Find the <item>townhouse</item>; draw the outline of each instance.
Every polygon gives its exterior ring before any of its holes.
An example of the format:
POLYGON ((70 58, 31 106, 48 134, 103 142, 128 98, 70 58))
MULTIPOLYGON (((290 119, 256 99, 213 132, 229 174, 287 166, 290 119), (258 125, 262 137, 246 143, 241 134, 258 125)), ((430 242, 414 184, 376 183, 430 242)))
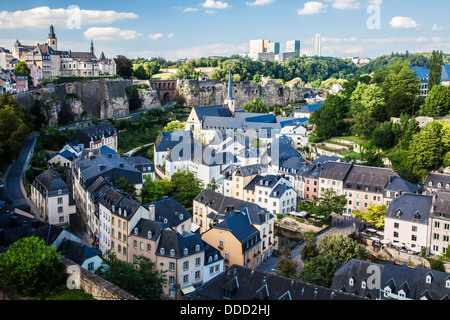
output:
POLYGON ((83 144, 84 149, 98 149, 104 146, 108 147, 116 152, 118 147, 117 138, 118 133, 116 129, 105 123, 101 123, 92 127, 81 129, 77 129, 76 133, 71 137, 71 142, 75 142, 77 144, 83 144))
POLYGON ((48 169, 41 174, 37 176, 31 185, 31 200, 38 209, 41 215, 50 225, 68 225, 70 222, 70 215, 76 213, 76 206, 70 194, 69 188, 56 170, 52 169, 48 169))
MULTIPOLYGON (((193 223, 199 225, 199 233, 204 234, 237 212, 243 212, 248 218, 252 226, 259 231, 259 239, 261 239, 260 254, 261 262, 266 260, 273 254, 274 230, 274 226, 275 216, 265 209, 254 203, 245 201, 231 197, 228 197, 209 189, 205 189, 197 195, 193 202, 194 213, 193 216, 193 223)), ((232 246, 228 246, 231 251, 232 246)), ((211 245, 215 246, 212 242, 211 245)))
POLYGON ((99 248, 104 252, 109 251, 116 254, 117 258, 123 261, 129 261, 128 248, 129 250, 128 236, 141 218, 149 219, 149 212, 140 202, 133 199, 129 194, 117 189, 111 189, 99 198, 99 248))

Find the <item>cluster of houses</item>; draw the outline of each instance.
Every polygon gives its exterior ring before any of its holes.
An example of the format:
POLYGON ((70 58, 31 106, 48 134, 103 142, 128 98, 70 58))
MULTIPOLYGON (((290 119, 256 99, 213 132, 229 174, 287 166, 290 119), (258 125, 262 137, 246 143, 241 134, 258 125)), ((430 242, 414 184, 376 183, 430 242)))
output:
POLYGON ((45 43, 33 45, 24 45, 18 39, 10 50, 0 47, 0 92, 8 92, 12 94, 26 92, 31 87, 39 87, 44 79, 48 82, 59 77, 95 77, 101 75, 116 75, 116 64, 114 59, 107 59, 102 51, 99 57, 95 56, 93 41, 88 52, 74 52, 70 50, 66 51, 58 49, 58 39, 56 36, 53 25, 51 25, 48 36, 45 43), (17 65, 21 61, 25 62, 30 70, 30 80, 27 75, 14 71, 17 65))
MULTIPOLYGON (((70 172, 68 181, 64 181, 57 171, 51 168, 37 177, 31 187, 31 202, 46 222, 47 229, 64 230, 64 236, 58 235, 57 247, 69 257, 71 248, 82 247, 81 240, 64 229, 73 214, 78 216, 88 236, 98 250, 85 250, 89 257, 80 260, 92 272, 98 267, 101 255, 109 251, 125 262, 136 263, 140 256, 148 257, 168 277, 163 295, 169 298, 214 299, 387 299, 395 298, 430 299, 448 298, 448 278, 433 271, 432 277, 445 285, 440 292, 418 289, 419 271, 409 277, 402 274, 411 272, 402 266, 397 273, 409 278, 408 289, 384 266, 383 278, 389 277, 377 291, 361 290, 367 280, 352 267, 359 264, 352 261, 340 269, 332 288, 324 288, 259 272, 257 268, 272 256, 276 247, 275 226, 276 214, 295 214, 299 203, 312 201, 329 189, 347 198, 347 204, 342 214, 351 217, 354 210, 365 211, 372 205, 387 205, 385 238, 411 248, 428 248, 430 254, 444 254, 449 244, 450 230, 450 176, 430 173, 424 184, 416 185, 402 179, 395 170, 371 167, 342 162, 336 157, 323 156, 313 161, 304 160, 299 151, 308 141, 308 117, 319 105, 297 110, 289 117, 277 117, 272 114, 251 114, 234 110, 234 100, 230 89, 224 105, 193 108, 186 124, 185 130, 161 133, 154 145, 154 161, 141 157, 121 157, 117 153, 117 130, 105 124, 78 130, 69 143, 49 160, 54 168, 57 164, 70 172), (117 181, 124 177, 139 193, 148 174, 152 179, 169 178, 176 172, 184 169, 192 171, 205 187, 192 201, 192 212, 170 197, 151 203, 143 203, 117 186, 117 181)), ((4 245, 11 226, 3 226, 0 215, 0 245, 4 245)), ((29 218, 26 223, 37 228, 38 221, 29 218)))

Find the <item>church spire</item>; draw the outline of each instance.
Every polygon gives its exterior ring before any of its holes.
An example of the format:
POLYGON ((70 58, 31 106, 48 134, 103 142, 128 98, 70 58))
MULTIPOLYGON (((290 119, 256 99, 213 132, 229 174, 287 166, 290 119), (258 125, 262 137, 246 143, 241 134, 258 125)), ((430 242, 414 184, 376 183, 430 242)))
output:
POLYGON ((91 40, 91 43, 90 52, 93 56, 94 54, 94 49, 93 40, 91 40))
POLYGON ((228 93, 227 100, 233 100, 232 91, 233 91, 232 86, 232 81, 231 70, 231 66, 230 64, 229 71, 228 88, 228 93))

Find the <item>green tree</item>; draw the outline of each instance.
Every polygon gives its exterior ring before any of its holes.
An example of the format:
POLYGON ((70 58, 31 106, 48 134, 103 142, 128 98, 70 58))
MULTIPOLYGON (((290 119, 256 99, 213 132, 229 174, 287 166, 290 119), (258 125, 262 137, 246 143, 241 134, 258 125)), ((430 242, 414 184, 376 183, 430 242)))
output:
POLYGON ((445 153, 445 149, 443 143, 441 135, 441 131, 443 127, 442 123, 438 121, 431 121, 417 134, 414 136, 409 149, 409 159, 412 166, 412 173, 424 179, 430 170, 438 168, 442 164, 445 153))
POLYGON ((118 259, 114 253, 107 252, 104 261, 100 267, 96 270, 96 274, 116 285, 141 300, 160 300, 166 280, 164 272, 157 270, 155 264, 149 259, 143 256, 139 256, 135 265, 118 259))
POLYGON ((450 111, 450 88, 446 86, 440 85, 435 85, 429 92, 428 97, 425 99, 425 103, 421 109, 420 114, 424 116, 435 117, 448 115, 450 111))
POLYGON ((130 182, 124 177, 120 177, 119 179, 114 181, 114 186, 116 186, 121 190, 129 194, 134 198, 136 198, 136 189, 135 185, 130 182))
POLYGON ((301 260, 305 262, 314 257, 318 255, 318 251, 314 235, 312 234, 308 234, 304 237, 306 237, 306 241, 301 251, 301 260))
POLYGON ((440 84, 441 78, 443 59, 443 52, 441 51, 435 51, 433 50, 430 60, 429 76, 428 85, 428 90, 430 91, 432 90, 434 86, 438 86, 440 84))
POLYGON ((368 209, 364 211, 355 210, 351 213, 355 216, 354 217, 362 221, 364 221, 377 227, 384 227, 385 215, 387 211, 387 207, 384 205, 376 205, 370 204, 368 209))
POLYGON ((181 204, 187 208, 192 207, 192 202, 195 197, 203 190, 203 184, 200 180, 195 177, 194 173, 186 169, 185 170, 181 170, 173 174, 171 178, 171 181, 175 188, 173 198, 181 204))
POLYGON ((185 123, 181 122, 178 120, 174 120, 170 122, 163 128, 162 132, 163 131, 171 131, 184 130, 185 128, 185 123))
POLYGON ((309 211, 317 216, 324 216, 326 220, 332 213, 341 215, 344 209, 347 204, 347 200, 345 195, 339 195, 332 189, 328 188, 323 191, 321 197, 313 196, 313 202, 315 206, 309 211))
POLYGON ((16 292, 22 295, 32 297, 45 297, 59 285, 63 282, 65 275, 63 267, 60 260, 60 257, 54 246, 47 246, 44 240, 34 236, 30 237, 24 238, 18 240, 11 245, 5 253, 0 255, 0 277, 7 287, 16 292))
POLYGON ((174 184, 167 179, 161 180, 153 180, 150 175, 147 175, 144 182, 141 192, 142 202, 144 203, 148 203, 157 201, 162 200, 164 196, 168 195, 172 195, 174 188, 174 184))
POLYGON ((131 61, 123 55, 120 55, 115 58, 115 62, 117 67, 117 74, 122 77, 129 78, 133 76, 133 65, 131 61))
POLYGON ((309 117, 309 122, 315 125, 315 130, 316 136, 320 139, 328 139, 334 136, 337 136, 342 128, 343 122, 341 118, 339 118, 340 114, 334 105, 330 103, 325 102, 324 105, 312 113, 310 119, 309 117))
POLYGON ((334 275, 336 271, 340 266, 337 260, 330 254, 326 254, 324 255, 319 255, 311 258, 305 262, 301 272, 300 271, 299 279, 306 282, 328 288, 331 287, 334 275))
POLYGON ((339 262, 339 266, 346 263, 352 259, 364 260, 368 260, 370 258, 370 254, 365 247, 357 243, 357 242, 346 235, 342 234, 331 234, 323 237, 320 241, 318 245, 319 254, 322 255, 330 254, 332 256, 339 262))
POLYGON ((279 258, 276 266, 277 274, 278 275, 290 278, 295 278, 297 274, 297 270, 298 264, 292 257, 291 250, 283 247, 281 250, 281 257, 279 258))
POLYGON ((215 178, 212 178, 210 182, 207 186, 207 188, 211 189, 212 191, 216 191, 218 188, 218 186, 216 182, 215 178))
POLYGON ((382 124, 378 125, 378 127, 373 131, 372 138, 372 143, 376 146, 383 149, 384 150, 391 148, 395 143, 395 135, 393 129, 393 124, 390 122, 383 122, 382 124))
POLYGON ((145 70, 144 66, 142 64, 136 67, 133 71, 133 76, 138 79, 142 80, 146 80, 150 78, 150 77, 149 73, 145 70))

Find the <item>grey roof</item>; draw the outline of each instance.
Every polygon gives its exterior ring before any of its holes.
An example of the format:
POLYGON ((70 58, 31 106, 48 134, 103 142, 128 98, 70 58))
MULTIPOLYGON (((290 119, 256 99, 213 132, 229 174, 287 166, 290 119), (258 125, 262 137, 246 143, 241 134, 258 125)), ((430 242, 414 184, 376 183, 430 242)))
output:
POLYGON ((183 140, 186 140, 191 141, 192 137, 192 133, 189 131, 185 131, 177 130, 179 131, 165 132, 161 132, 157 139, 155 143, 155 146, 156 152, 168 151, 172 149, 179 143, 183 140))
POLYGON ((201 238, 201 234, 195 234, 184 232, 181 234, 175 230, 169 227, 167 227, 162 231, 156 254, 156 255, 177 258, 181 258, 185 257, 205 251, 205 242, 201 238), (161 252, 161 248, 164 248, 164 253, 161 252), (173 255, 170 253, 173 249, 173 255))
POLYGON ((202 145, 195 141, 182 140, 175 148, 171 150, 167 158, 170 161, 192 161, 192 162, 208 166, 218 166, 222 164, 228 164, 238 162, 235 156, 229 152, 223 152, 217 151, 211 147, 202 145))
POLYGON ((218 213, 223 214, 228 213, 236 207, 237 207, 245 201, 238 199, 234 198, 225 196, 208 188, 201 191, 194 199, 194 201, 199 202, 205 204, 213 210, 218 213))
POLYGON ((138 201, 133 199, 130 195, 120 190, 116 189, 110 189, 104 194, 99 198, 98 202, 108 209, 111 213, 126 219, 126 220, 130 220, 142 204, 138 201))
POLYGON ((252 225, 248 215, 244 210, 241 211, 237 210, 227 218, 215 225, 214 228, 223 230, 228 231, 242 244, 242 252, 244 253, 251 249, 255 245, 261 241, 260 234, 258 229, 252 225), (252 242, 252 246, 247 245, 250 242, 252 242))
POLYGON ((386 218, 402 220, 407 221, 413 221, 416 223, 427 224, 430 211, 431 210, 433 197, 429 195, 424 195, 405 193, 400 196, 394 199, 390 204, 387 210, 386 214, 386 218), (417 212, 420 215, 416 215, 417 212))
POLYGON ((35 178, 36 182, 38 182, 40 186, 44 187, 47 191, 49 195, 53 194, 59 190, 63 193, 67 193, 69 190, 67 185, 63 180, 60 175, 56 170, 52 169, 48 169, 41 174, 39 175, 35 178))
POLYGON ((275 187, 270 194, 270 197, 275 198, 281 198, 284 194, 285 192, 289 190, 294 190, 289 186, 281 183, 275 187))
POLYGON ((424 182, 424 186, 427 188, 439 189, 446 190, 450 190, 450 189, 447 189, 447 185, 450 188, 450 175, 435 173, 429 173, 426 178, 424 182), (432 184, 430 187, 430 183, 432 184), (440 183, 440 188, 439 186, 440 183))
POLYGON ((309 104, 311 105, 307 105, 299 109, 294 110, 293 112, 296 113, 312 113, 317 110, 324 105, 322 104, 309 104))
POLYGON ((132 235, 143 238, 148 239, 149 233, 150 232, 151 232, 151 236, 150 240, 156 241, 159 237, 162 231, 168 225, 166 225, 159 221, 151 220, 143 218, 141 218, 136 225, 132 231, 132 235), (137 234, 134 232, 137 231, 137 234))
POLYGON ((397 172, 391 169, 363 166, 357 165, 353 165, 347 175, 345 182, 345 188, 350 189, 359 189, 366 190, 372 192, 383 192, 385 186, 389 183, 392 176, 396 176, 399 177, 397 172))
POLYGON ((103 123, 90 127, 82 129, 78 129, 71 139, 71 142, 78 142, 84 144, 85 148, 89 148, 90 141, 97 141, 102 139, 102 137, 109 137, 117 134, 117 130, 109 125, 104 123, 103 123))
POLYGON ((352 167, 352 164, 348 163, 334 162, 327 162, 321 167, 320 178, 323 178, 327 179, 344 181, 344 180, 352 167))
POLYGON ((167 197, 163 199, 152 203, 143 204, 148 210, 151 205, 154 205, 155 209, 155 220, 163 222, 167 219, 167 225, 171 227, 175 227, 190 219, 192 217, 185 207, 171 197, 167 197))
POLYGON ((280 166, 285 161, 293 157, 300 157, 298 150, 292 146, 291 141, 287 136, 283 135, 281 137, 274 139, 268 148, 267 151, 268 156, 272 159, 272 164, 276 166, 280 166))
POLYGON ((304 159, 299 156, 293 156, 295 157, 291 157, 283 161, 281 165, 281 169, 285 169, 290 171, 292 172, 296 172, 301 169, 306 162, 304 159))
POLYGON ((84 261, 95 256, 102 256, 101 250, 96 250, 95 248, 67 239, 63 239, 60 246, 59 245, 58 251, 63 256, 75 262, 79 265, 83 265, 84 261))
POLYGON ((406 192, 407 193, 414 193, 418 192, 421 188, 421 186, 411 183, 403 179, 396 176, 392 176, 389 183, 385 186, 385 190, 406 192))
POLYGON ((252 181, 247 184, 244 188, 246 190, 255 190, 255 185, 271 188, 278 182, 281 177, 282 176, 274 175, 267 175, 261 176, 263 175, 256 175, 252 180, 252 181))
POLYGON ((222 105, 210 105, 212 106, 196 107, 193 108, 199 120, 203 120, 201 119, 206 116, 225 117, 231 117, 231 113, 229 109, 226 107, 222 105))
POLYGON ((435 191, 433 194, 433 206, 432 210, 433 214, 440 213, 438 214, 443 215, 447 217, 447 218, 450 217, 450 192, 442 191, 438 190, 440 191, 435 191))
POLYGON ((327 162, 333 161, 334 162, 339 162, 341 158, 334 156, 332 156, 323 155, 317 159, 311 162, 314 164, 318 163, 323 164, 327 162))
POLYGON ((235 170, 235 174, 241 177, 247 177, 247 176, 259 174, 261 170, 261 165, 259 164, 255 164, 251 165, 243 166, 238 166, 235 170))
POLYGON ((85 180, 84 187, 87 188, 100 176, 104 177, 108 177, 111 182, 113 182, 124 176, 131 184, 142 184, 142 173, 132 164, 125 158, 121 158, 117 155, 110 154, 106 155, 100 153, 94 156, 84 157, 84 152, 75 162, 75 167, 79 168, 85 180))
POLYGON ((371 299, 392 299, 385 297, 379 289, 384 290, 387 286, 391 289, 393 294, 398 294, 400 290, 405 291, 406 299, 419 300, 425 296, 433 300, 449 299, 450 295, 450 289, 445 286, 446 281, 450 278, 450 274, 420 267, 410 268, 405 264, 401 266, 392 263, 380 264, 352 259, 336 271, 331 288, 335 290, 339 290, 365 297, 369 294, 371 299), (361 288, 361 284, 364 280, 368 283, 368 276, 370 276, 367 271, 370 265, 378 268, 381 277, 380 282, 380 288, 361 288), (426 283, 426 277, 430 274, 432 279, 431 283, 426 283), (354 279, 354 285, 350 287, 349 282, 350 277, 354 279))
POLYGON ((237 265, 233 265, 227 270, 206 283, 188 295, 188 299, 199 300, 235 300, 239 301, 246 300, 327 300, 361 300, 360 297, 344 293, 331 289, 284 277, 237 265), (224 297, 224 290, 229 291, 230 297, 224 297))

